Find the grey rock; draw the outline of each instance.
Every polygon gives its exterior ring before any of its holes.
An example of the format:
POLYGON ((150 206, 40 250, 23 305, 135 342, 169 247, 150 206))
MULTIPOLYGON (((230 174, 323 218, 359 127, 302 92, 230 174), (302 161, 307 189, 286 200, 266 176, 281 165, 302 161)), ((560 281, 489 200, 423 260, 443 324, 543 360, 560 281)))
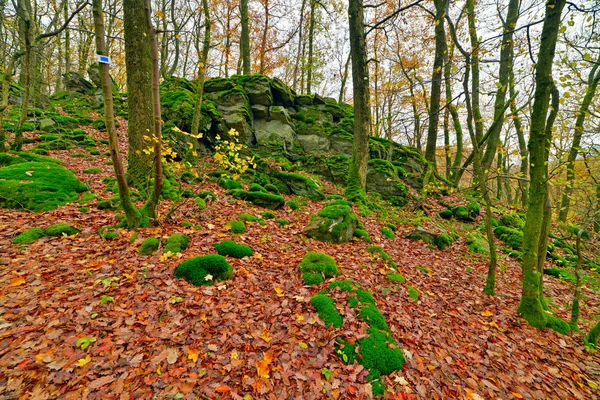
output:
POLYGON ((304 152, 309 153, 316 153, 321 154, 329 152, 330 148, 330 144, 329 140, 325 137, 320 135, 313 134, 311 135, 298 135, 298 140, 304 152))

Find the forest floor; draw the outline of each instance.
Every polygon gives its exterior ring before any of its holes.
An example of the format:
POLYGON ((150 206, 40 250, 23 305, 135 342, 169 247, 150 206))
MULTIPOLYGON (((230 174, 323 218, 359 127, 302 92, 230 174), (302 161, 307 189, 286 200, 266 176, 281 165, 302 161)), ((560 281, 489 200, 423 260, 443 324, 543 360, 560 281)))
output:
MULTIPOLYGON (((335 258, 342 273, 338 279, 353 279, 372 293, 407 361, 402 370, 382 378, 387 389, 385 397, 392 399, 550 399, 591 399, 600 397, 600 357, 583 346, 581 333, 563 336, 553 331, 532 329, 516 313, 521 287, 520 263, 501 253, 495 297, 483 295, 487 267, 485 258, 468 251, 462 238, 444 252, 404 238, 413 227, 410 222, 414 215, 402 210, 407 222, 400 225, 393 241, 383 237, 375 214, 361 219, 376 245, 382 246, 420 296, 417 303, 407 296, 406 285, 389 282, 385 262, 366 251, 369 244, 361 240, 337 245, 320 243, 301 234, 311 215, 323 206, 313 202, 295 211, 286 208, 275 212, 278 218, 290 219, 291 224, 283 227, 270 218, 264 226, 249 223, 247 232, 233 238, 256 251, 253 257, 229 260, 235 270, 231 280, 209 287, 196 287, 174 278, 173 269, 185 259, 214 252, 213 244, 232 237, 224 225, 242 213, 259 214, 265 210, 231 198, 216 184, 205 180, 201 190, 212 190, 218 199, 199 212, 192 199, 186 200, 170 221, 137 231, 137 239, 130 241, 135 232, 122 230, 118 239, 106 242, 97 232, 103 226, 117 224, 116 212, 96 210, 92 203, 89 212, 79 212, 76 202, 43 214, 0 209, 0 398, 67 399, 159 398, 164 399, 346 399, 371 397, 371 385, 365 380, 367 373, 359 364, 346 365, 335 352, 334 343, 338 335, 358 336, 365 328, 352 308, 339 309, 346 321, 342 329, 324 327, 309 299, 330 282, 305 288, 297 267, 307 250, 321 251, 335 258), (161 251, 152 256, 138 256, 139 244, 149 236, 165 237, 173 233, 187 234, 191 239, 188 249, 177 256, 161 260, 161 251), (13 236, 31 227, 44 227, 59 222, 69 222, 82 231, 71 237, 45 237, 28 245, 12 245, 13 236), (75 345, 83 337, 96 339, 85 351, 75 345), (203 228, 181 227, 181 221, 189 221, 203 228)), ((94 194, 107 198, 101 179, 114 174, 106 156, 71 157, 78 149, 50 152, 89 185, 94 194), (90 167, 102 168, 102 174, 83 174, 90 167)), ((545 289, 558 316, 568 319, 573 286, 548 276, 545 289)), ((600 304, 600 295, 589 287, 583 294, 581 331, 588 332, 600 304)), ((106 134, 85 127, 99 140, 106 134)), ((332 290, 333 298, 342 298, 343 292, 332 290)), ((170 205, 163 201, 163 216, 170 205)), ((329 193, 340 189, 327 185, 329 193)), ((425 218, 424 226, 435 223, 425 218)), ((106 145, 97 146, 104 153, 106 145)))

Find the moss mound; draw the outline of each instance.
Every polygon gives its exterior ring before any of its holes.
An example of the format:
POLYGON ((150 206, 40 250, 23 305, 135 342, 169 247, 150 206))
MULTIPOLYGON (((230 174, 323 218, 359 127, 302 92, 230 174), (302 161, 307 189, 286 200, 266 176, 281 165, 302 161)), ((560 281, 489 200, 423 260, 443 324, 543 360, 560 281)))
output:
POLYGON ((333 300, 328 296, 324 294, 317 294, 311 298, 311 304, 317 311, 319 316, 324 322, 327 327, 332 326, 335 328, 340 328, 343 324, 343 317, 338 311, 333 300))
POLYGON ((395 236, 394 232, 391 229, 383 227, 380 230, 383 236, 391 240, 393 240, 395 236))
POLYGON ((450 235, 446 234, 440 234, 435 238, 434 243, 440 250, 442 250, 452 245, 454 240, 453 239, 450 235))
POLYGON ((160 242, 158 238, 154 237, 151 237, 144 240, 139 249, 139 254, 142 255, 152 255, 158 250, 160 242))
POLYGON ((318 252, 307 252, 299 265, 300 272, 302 273, 304 285, 312 285, 322 283, 324 280, 340 275, 340 272, 334 259, 326 254, 318 252))
POLYGON ((58 223, 48 227, 45 231, 45 235, 50 236, 62 236, 63 234, 68 236, 75 235, 81 231, 68 224, 64 223, 58 223))
POLYGON ((185 261, 175 269, 175 276, 179 279, 183 278, 192 285, 199 286, 208 286, 213 285, 215 281, 224 281, 229 279, 232 275, 233 269, 226 259, 222 255, 211 254, 192 258, 185 261))
POLYGON ((186 249, 190 240, 188 236, 179 234, 173 234, 166 241, 164 249, 164 253, 169 252, 174 253, 172 254, 178 253, 186 249))
POLYGON ((246 232, 246 227, 243 221, 234 220, 229 222, 228 222, 225 227, 226 229, 235 234, 241 234, 246 232))
POLYGON ((523 232, 520 230, 504 226, 499 226, 494 230, 494 234, 502 241, 511 247, 513 250, 522 251, 523 236, 523 232))
POLYGON ((206 202, 203 198, 199 197, 196 197, 194 200, 195 203, 198 207, 200 211, 202 211, 206 209, 206 202))
POLYGON ((469 250, 475 253, 482 254, 489 253, 489 245, 485 236, 477 232, 473 231, 468 234, 466 238, 466 243, 469 250))
POLYGON ((451 219, 453 215, 453 211, 449 209, 447 209, 442 211, 438 214, 441 218, 446 219, 451 219))
POLYGON ((19 234, 13 241, 13 244, 26 244, 31 243, 45 236, 45 231, 41 228, 33 228, 19 234))
POLYGON ((87 187, 75 177, 72 172, 55 163, 39 162, 25 162, 0 168, 0 207, 16 209, 25 209, 36 212, 49 211, 78 199, 78 193, 86 191, 87 187))
POLYGON ((214 244, 214 246, 220 256, 230 256, 236 258, 240 258, 252 256, 254 253, 250 247, 246 245, 241 245, 231 240, 227 240, 222 242, 214 244))

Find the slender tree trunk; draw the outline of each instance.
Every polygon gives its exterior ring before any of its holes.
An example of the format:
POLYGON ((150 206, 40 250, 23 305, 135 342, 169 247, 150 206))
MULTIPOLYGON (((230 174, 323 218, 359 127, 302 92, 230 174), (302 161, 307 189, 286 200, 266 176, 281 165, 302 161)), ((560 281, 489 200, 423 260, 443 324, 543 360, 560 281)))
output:
POLYGON ((309 20, 308 41, 308 59, 306 69, 306 92, 309 96, 311 94, 312 84, 312 80, 314 64, 313 54, 314 42, 315 21, 316 5, 316 0, 310 0, 310 16, 309 20))
POLYGON ((365 201, 365 195, 367 167, 369 152, 368 146, 370 123, 369 88, 366 52, 366 37, 364 27, 364 16, 362 0, 349 0, 348 14, 349 18, 350 52, 351 50, 354 106, 354 136, 353 157, 346 190, 346 196, 353 201, 365 201))
POLYGON ((480 107, 480 87, 479 44, 479 38, 477 34, 475 19, 475 10, 474 6, 475 0, 467 0, 466 5, 469 34, 471 46, 471 69, 472 73, 471 88, 472 107, 475 126, 475 134, 478 143, 482 140, 484 127, 480 107))
POLYGON ((524 231, 522 273, 522 294, 518 311, 530 325, 539 328, 545 328, 547 319, 540 297, 540 287, 541 280, 538 270, 538 251, 543 222, 544 206, 548 190, 548 172, 546 144, 550 143, 551 137, 547 134, 552 130, 547 128, 545 119, 548 113, 550 97, 554 85, 552 79, 552 68, 561 16, 566 0, 547 0, 545 18, 542 30, 539 53, 536 65, 534 102, 532 110, 529 141, 529 145, 531 161, 530 176, 529 204, 524 231))
POLYGON ((595 95, 600 79, 600 55, 589 74, 588 79, 588 85, 587 89, 576 116, 573 140, 567 161, 566 184, 564 188, 558 216, 558 220, 562 222, 566 222, 570 206, 570 200, 572 196, 575 179, 575 161, 579 153, 581 141, 584 131, 584 122, 590 106, 595 95))
POLYGON ((128 141, 129 145, 127 174, 128 182, 140 187, 146 185, 151 176, 152 170, 152 156, 145 152, 152 144, 143 138, 153 131, 153 112, 152 91, 153 61, 152 49, 146 19, 145 0, 123 0, 126 65, 128 93, 128 111, 129 115, 128 132, 128 141))
POLYGON ((437 170, 436 155, 440 103, 442 79, 443 75, 443 65, 445 42, 445 37, 444 21, 446 10, 446 0, 434 0, 436 10, 435 17, 435 52, 432 76, 430 104, 429 109, 429 117, 425 158, 432 165, 434 170, 437 170))
MULTIPOLYGON (((528 177, 528 155, 529 155, 524 133, 524 128, 519 115, 519 112, 516 106, 516 99, 510 102, 511 115, 517 136, 519 145, 520 161, 520 168, 518 184, 521 195, 520 201, 523 208, 527 208, 529 197, 529 193, 527 177, 528 177)), ((511 98, 515 98, 516 95, 514 81, 514 75, 511 69, 509 84, 511 98)))
POLYGON ((520 0, 510 0, 508 6, 506 20, 503 29, 503 35, 500 54, 499 76, 497 84, 497 88, 494 109, 494 119, 500 120, 496 127, 491 133, 487 141, 487 145, 482 160, 482 166, 484 170, 490 169, 499 141, 504 119, 504 108, 509 80, 513 66, 513 33, 518 20, 520 0))
POLYGON ((341 104, 344 102, 345 98, 345 94, 346 84, 348 76, 348 72, 351 59, 351 55, 349 52, 347 59, 345 63, 344 70, 341 79, 340 91, 339 94, 338 103, 341 104))
POLYGON ((268 35, 269 27, 269 19, 270 15, 269 4, 269 0, 264 0, 264 16, 265 20, 262 35, 261 41, 260 62, 260 69, 259 73, 264 75, 265 70, 268 35))
MULTIPOLYGON (((108 64, 100 63, 101 82, 104 100, 104 114, 109 144, 110 153, 119 191, 120 202, 125 212, 128 228, 135 229, 140 225, 141 218, 140 214, 131 200, 123 166, 120 158, 115 124, 112 85, 108 64)), ((106 46, 102 0, 93 0, 93 14, 96 42, 97 54, 103 55, 107 55, 106 46)))
POLYGON ((302 51, 304 39, 303 33, 304 23, 304 16, 306 5, 306 0, 302 0, 300 14, 299 26, 298 35, 298 44, 296 57, 294 66, 293 79, 293 89, 298 91, 298 72, 300 64, 302 57, 302 51))
POLYGON ((192 138, 199 139, 199 125, 201 114, 202 99, 204 87, 204 83, 207 59, 208 59, 208 53, 210 49, 210 43, 211 25, 210 14, 208 6, 208 0, 203 0, 204 15, 205 21, 205 25, 203 45, 202 52, 200 56, 200 60, 198 65, 197 88, 197 101, 195 106, 191 132, 192 138))
POLYGON ((146 22, 151 46, 152 62, 152 77, 151 81, 152 95, 151 97, 153 109, 153 122, 152 138, 154 145, 153 153, 154 181, 153 190, 148 205, 145 209, 149 217, 156 219, 158 215, 156 211, 162 191, 163 185, 162 158, 161 150, 162 144, 161 126, 162 124, 160 104, 159 85, 160 80, 158 43, 156 30, 152 23, 152 14, 150 0, 145 0, 145 5, 146 22))
POLYGON ((243 74, 248 75, 251 73, 250 48, 249 28, 248 5, 248 0, 240 0, 241 27, 240 49, 242 61, 242 68, 243 74))
POLYGON ((27 119, 30 98, 31 80, 32 71, 31 64, 31 58, 33 37, 32 26, 32 15, 31 4, 29 0, 19 0, 17 4, 17 13, 19 29, 19 36, 23 42, 24 50, 24 59, 22 75, 24 75, 24 87, 23 98, 21 106, 21 113, 15 133, 15 139, 12 148, 17 151, 21 151, 23 144, 23 126, 27 119))

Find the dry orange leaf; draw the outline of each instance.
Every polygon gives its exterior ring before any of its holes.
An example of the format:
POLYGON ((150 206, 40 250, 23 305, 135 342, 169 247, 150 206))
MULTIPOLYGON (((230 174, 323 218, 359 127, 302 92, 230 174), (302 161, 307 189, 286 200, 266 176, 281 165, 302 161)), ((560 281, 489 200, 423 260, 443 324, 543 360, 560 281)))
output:
POLYGON ((21 277, 17 277, 12 279, 9 285, 9 287, 14 287, 19 286, 26 283, 26 282, 25 278, 21 277))
POLYGON ((231 390, 229 386, 225 385, 221 385, 215 389, 217 393, 226 393, 230 391, 231 390))
POLYGON ((188 356, 187 356, 189 360, 191 360, 195 363, 197 362, 198 358, 199 355, 197 350, 195 350, 189 349, 188 352, 188 356))
POLYGON ((511 392, 514 397, 519 399, 523 399, 523 396, 518 393, 512 392, 511 392))
POLYGON ((274 291, 275 291, 278 297, 282 297, 284 292, 284 290, 282 288, 278 287, 274 287, 274 291))
POLYGON ((493 315, 492 311, 486 310, 482 312, 481 311, 481 315, 485 317, 489 317, 493 315))
POLYGON ((272 336, 270 334, 268 330, 265 330, 261 333, 260 338, 261 338, 266 342, 268 343, 269 342, 272 340, 272 336))
POLYGON ((272 355, 268 352, 263 355, 263 359, 264 360, 255 362, 255 366, 257 370, 257 374, 260 378, 264 378, 267 379, 271 376, 269 375, 270 371, 269 365, 272 361, 272 355))

